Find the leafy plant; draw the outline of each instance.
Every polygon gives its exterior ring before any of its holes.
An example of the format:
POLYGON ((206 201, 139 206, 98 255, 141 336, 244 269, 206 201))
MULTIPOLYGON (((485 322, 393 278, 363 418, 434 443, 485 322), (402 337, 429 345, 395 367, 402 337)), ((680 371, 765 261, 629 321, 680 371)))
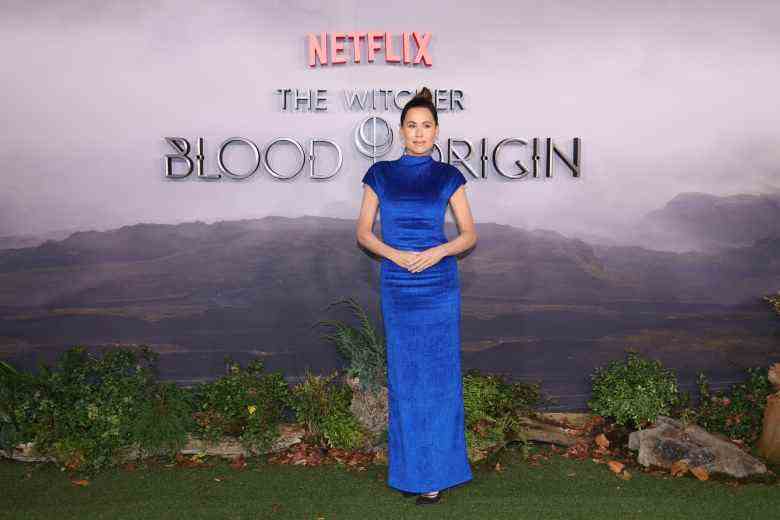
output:
POLYGON ((643 358, 635 352, 629 352, 626 361, 616 360, 610 362, 606 368, 599 366, 591 376, 593 398, 587 403, 593 412, 606 417, 612 417, 618 425, 630 425, 639 429, 656 419, 659 414, 670 415, 673 408, 681 402, 676 375, 672 370, 664 368, 660 361, 643 358))
POLYGON ((732 385, 726 392, 722 391, 711 393, 708 380, 702 371, 698 373, 697 379, 700 395, 699 403, 694 415, 695 422, 709 431, 721 433, 731 438, 740 439, 752 446, 762 434, 763 416, 768 396, 773 392, 773 388, 768 378, 768 368, 748 368, 746 381, 732 385))
POLYGON ((31 434, 29 430, 29 420, 23 410, 23 404, 28 401, 27 397, 34 392, 35 384, 35 377, 25 372, 21 372, 8 363, 0 361, 0 449, 8 450, 20 443, 27 441, 31 434))
MULTIPOLYGON (((11 421, 16 429, 16 441, 33 441, 39 452, 54 456, 66 469, 92 471, 114 464, 118 449, 133 445, 133 427, 142 410, 147 389, 153 385, 153 366, 157 355, 144 345, 137 350, 122 348, 107 350, 100 358, 88 353, 84 347, 76 346, 62 353, 55 367, 41 365, 39 374, 16 380, 21 390, 10 403, 11 421)), ((6 370, 3 387, 8 383, 6 370)))
POLYGON ((326 308, 336 305, 346 304, 361 323, 359 329, 341 321, 333 320, 319 320, 315 325, 331 326, 336 331, 332 334, 323 335, 324 339, 334 342, 338 352, 348 361, 347 375, 354 378, 358 378, 362 390, 376 391, 381 386, 386 385, 387 375, 387 367, 386 350, 384 340, 371 323, 366 313, 354 299, 348 298, 329 304, 326 308))
POLYGON ((172 382, 161 382, 147 388, 145 397, 136 419, 131 426, 132 437, 139 450, 139 457, 164 454, 173 456, 186 444, 188 432, 193 430, 195 425, 192 414, 194 408, 191 392, 172 382))
POLYGON ((227 357, 228 374, 216 380, 196 386, 193 391, 196 411, 193 416, 196 424, 195 434, 211 442, 218 442, 224 435, 236 437, 248 450, 265 451, 270 447, 279 435, 278 427, 282 421, 285 409, 290 397, 290 390, 281 373, 277 372, 264 374, 264 363, 259 360, 252 360, 246 368, 227 357))
POLYGON ((508 383, 502 377, 495 375, 484 375, 475 369, 471 369, 463 376, 463 389, 466 429, 466 438, 469 452, 474 458, 478 454, 493 449, 499 449, 513 440, 519 440, 525 444, 525 438, 521 432, 520 416, 532 414, 532 409, 542 402, 539 384, 519 383, 508 383))
POLYGON ((348 385, 338 382, 338 371, 326 376, 313 375, 307 368, 304 379, 292 389, 292 406, 296 413, 297 420, 305 426, 308 435, 315 443, 329 447, 345 449, 354 449, 360 446, 366 438, 366 434, 363 430, 359 422, 350 409, 352 397, 352 390, 348 385))

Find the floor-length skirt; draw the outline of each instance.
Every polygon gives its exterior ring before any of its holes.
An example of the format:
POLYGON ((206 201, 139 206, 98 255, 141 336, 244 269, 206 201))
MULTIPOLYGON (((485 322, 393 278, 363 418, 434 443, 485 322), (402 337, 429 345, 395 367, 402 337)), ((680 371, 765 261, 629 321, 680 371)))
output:
POLYGON ((467 457, 460 349, 460 289, 457 259, 448 255, 435 265, 417 273, 412 273, 387 259, 383 259, 381 271, 381 305, 385 330, 387 350, 389 417, 388 434, 388 485, 399 490, 422 493, 447 488, 472 480, 472 472, 467 457))

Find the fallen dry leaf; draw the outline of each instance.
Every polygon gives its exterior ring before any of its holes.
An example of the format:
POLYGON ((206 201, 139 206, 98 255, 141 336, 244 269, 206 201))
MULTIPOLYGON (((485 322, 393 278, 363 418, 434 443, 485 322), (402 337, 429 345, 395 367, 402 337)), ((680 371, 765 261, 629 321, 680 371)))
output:
POLYGON ((601 447, 597 447, 593 452, 595 454, 600 456, 609 454, 610 452, 610 450, 606 448, 601 447))
POLYGON ((175 456, 176 465, 179 467, 185 467, 189 468, 200 467, 211 467, 212 465, 204 463, 203 457, 205 457, 205 453, 197 453, 189 457, 181 453, 177 453, 175 456))
POLYGON ((697 479, 701 481, 705 481, 709 479, 709 474, 707 470, 702 466, 697 466, 689 469, 697 479))
POLYGON ((388 462, 387 457, 386 451, 383 449, 384 450, 379 450, 374 453, 374 455, 373 462, 382 464, 386 464, 388 462))
POLYGON ((326 450, 315 445, 311 445, 304 442, 300 442, 268 458, 269 463, 297 465, 314 466, 329 463, 335 463, 342 464, 349 470, 365 471, 367 465, 372 463, 378 458, 386 457, 386 455, 359 451, 352 451, 333 448, 326 450))
POLYGON ((579 440, 573 445, 568 448, 562 455, 562 457, 573 459, 584 459, 590 457, 590 452, 589 443, 584 440, 579 440))
POLYGON ((610 443, 610 442, 607 438, 603 433, 601 433, 596 436, 594 440, 595 442, 600 448, 605 449, 609 447, 610 443))
POLYGON ((64 463, 64 467, 69 471, 74 471, 79 469, 82 464, 82 462, 78 459, 72 459, 64 463))
POLYGON ((238 470, 241 470, 246 468, 246 463, 245 459, 243 455, 239 455, 233 459, 230 464, 231 468, 238 470))
POLYGON ((681 476, 688 472, 689 469, 688 464, 685 460, 679 460, 671 465, 670 471, 671 475, 677 477, 681 476))
POLYGON ((500 463, 501 462, 496 462, 495 467, 494 466, 495 471, 499 472, 503 471, 503 469, 500 463))
POLYGON ((630 480, 632 477, 631 473, 627 470, 625 470, 620 473, 617 476, 623 479, 624 480, 630 480))
POLYGON ((607 420, 602 416, 596 415, 593 416, 585 423, 581 429, 585 432, 592 432, 598 427, 604 424, 607 420))
POLYGON ((607 462, 607 465, 612 472, 615 473, 619 473, 623 470, 624 466, 625 465, 617 461, 612 460, 607 462))
POLYGON ((85 486, 89 485, 89 481, 85 479, 80 479, 76 480, 71 480, 72 483, 79 486, 85 486))

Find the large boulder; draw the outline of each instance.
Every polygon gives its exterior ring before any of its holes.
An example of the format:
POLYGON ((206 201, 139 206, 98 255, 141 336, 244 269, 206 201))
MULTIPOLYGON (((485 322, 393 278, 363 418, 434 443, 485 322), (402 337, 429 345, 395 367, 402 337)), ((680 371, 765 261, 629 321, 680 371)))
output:
POLYGON ((658 416, 654 427, 632 432, 629 437, 629 450, 639 450, 637 461, 645 467, 654 466, 669 468, 683 459, 690 468, 703 468, 709 473, 721 473, 737 478, 742 478, 767 473, 767 468, 762 462, 751 456, 724 436, 717 434, 713 434, 694 424, 684 425, 679 421, 665 416, 658 416))

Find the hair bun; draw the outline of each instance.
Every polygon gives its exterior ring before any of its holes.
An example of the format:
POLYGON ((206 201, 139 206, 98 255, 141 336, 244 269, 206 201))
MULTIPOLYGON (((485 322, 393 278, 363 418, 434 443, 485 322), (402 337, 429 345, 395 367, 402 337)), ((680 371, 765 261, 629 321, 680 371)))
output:
POLYGON ((422 107, 430 111, 433 117, 434 122, 438 127, 438 116, 436 107, 433 101, 433 96, 431 90, 426 87, 421 87, 404 106, 401 112, 400 121, 401 126, 403 126, 407 112, 410 108, 418 107, 422 107))
POLYGON ((422 87, 417 93, 414 97, 419 97, 432 102, 433 100, 432 92, 426 87, 422 87))

